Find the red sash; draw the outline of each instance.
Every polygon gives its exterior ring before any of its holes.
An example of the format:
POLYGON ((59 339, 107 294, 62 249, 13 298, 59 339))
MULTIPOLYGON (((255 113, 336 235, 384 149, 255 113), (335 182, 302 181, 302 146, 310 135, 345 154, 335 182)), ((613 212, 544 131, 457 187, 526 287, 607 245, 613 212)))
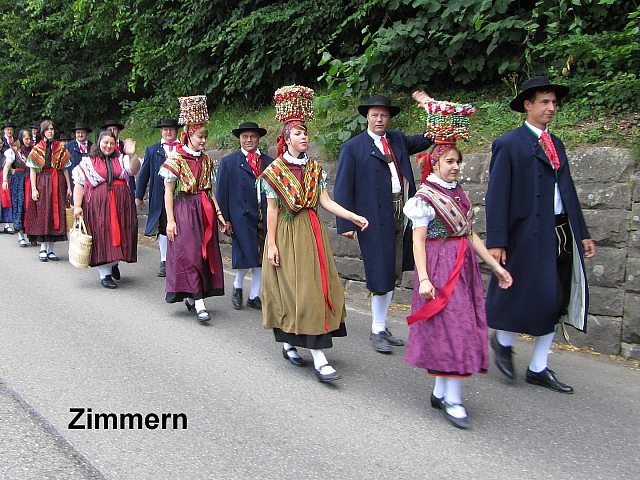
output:
POLYGON ((327 315, 327 309, 330 308, 335 314, 335 309, 330 300, 328 289, 328 278, 327 274, 325 253, 323 248, 320 227, 316 212, 312 209, 308 209, 311 225, 315 240, 318 254, 323 292, 325 301, 325 309, 324 313, 325 329, 329 333, 329 327, 327 315))
POLYGON ((58 190, 59 182, 59 170, 52 168, 50 169, 42 169, 42 172, 51 172, 52 182, 52 205, 53 221, 53 229, 57 231, 60 227, 59 208, 58 210, 59 200, 59 194, 58 190))
POLYGON ((10 191, 7 187, 7 189, 2 189, 1 200, 2 208, 8 209, 11 208, 11 202, 10 191))
POLYGON ((214 220, 214 210, 210 199, 206 191, 202 190, 200 192, 203 215, 204 229, 203 239, 202 241, 201 250, 203 258, 208 260, 208 262, 211 273, 215 273, 214 260, 208 253, 208 245, 211 241, 213 237, 214 220))
MULTIPOLYGON (((113 248, 121 245, 121 231, 117 211, 117 207, 114 188, 109 189, 109 201, 112 244, 113 248)), ((111 187, 118 186, 127 185, 126 181, 119 179, 115 179, 117 180, 113 180, 111 187)))

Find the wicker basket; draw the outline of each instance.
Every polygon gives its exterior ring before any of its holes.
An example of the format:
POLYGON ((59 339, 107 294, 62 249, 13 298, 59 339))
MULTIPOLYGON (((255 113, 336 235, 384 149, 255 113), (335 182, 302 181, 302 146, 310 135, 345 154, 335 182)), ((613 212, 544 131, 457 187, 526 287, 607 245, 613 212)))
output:
POLYGON ((66 206, 65 208, 66 220, 66 230, 68 231, 72 228, 73 228, 75 222, 74 213, 74 207, 72 206, 66 206))
POLYGON ((75 268, 87 268, 89 265, 91 254, 92 240, 92 236, 87 234, 87 232, 83 217, 80 217, 73 225, 68 234, 69 240, 69 261, 75 268))

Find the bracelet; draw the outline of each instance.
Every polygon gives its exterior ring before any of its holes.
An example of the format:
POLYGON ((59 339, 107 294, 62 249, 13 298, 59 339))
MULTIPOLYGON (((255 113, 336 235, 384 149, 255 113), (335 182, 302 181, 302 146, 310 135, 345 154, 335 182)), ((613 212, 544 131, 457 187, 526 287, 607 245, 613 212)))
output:
POLYGON ((420 280, 419 279, 419 283, 423 283, 422 282, 430 279, 428 277, 420 280))

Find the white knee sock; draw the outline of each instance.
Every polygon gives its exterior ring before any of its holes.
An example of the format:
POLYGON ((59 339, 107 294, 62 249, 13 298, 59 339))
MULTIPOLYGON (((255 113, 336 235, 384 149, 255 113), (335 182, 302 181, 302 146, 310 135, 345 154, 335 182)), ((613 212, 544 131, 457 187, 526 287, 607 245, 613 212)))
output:
POLYGON ((286 352, 287 350, 287 355, 291 358, 298 358, 300 357, 297 351, 291 351, 289 352, 288 350, 295 346, 292 345, 287 343, 283 343, 283 347, 286 352))
POLYGON ((555 331, 550 333, 536 338, 533 351, 529 367, 530 370, 537 373, 543 371, 548 365, 548 355, 555 335, 555 331))
POLYGON ((496 330, 496 336, 499 344, 505 347, 512 347, 514 344, 517 337, 517 333, 515 332, 506 331, 500 330, 496 330))
POLYGON ((462 379, 452 377, 448 377, 446 384, 445 401, 450 404, 462 404, 462 379))
POLYGON ((438 398, 442 398, 445 396, 448 377, 436 376, 435 378, 435 382, 433 392, 434 396, 438 398))
POLYGON ((167 253, 167 237, 168 236, 159 234, 158 237, 158 243, 160 252, 161 262, 162 262, 166 261, 167 253))
POLYGON ((24 240, 25 238, 25 234, 22 232, 18 232, 18 240, 24 240))
POLYGON ((104 279, 107 275, 111 275, 112 270, 112 266, 116 263, 114 262, 102 265, 97 266, 98 271, 101 279, 104 279))
POLYGON ((248 272, 250 270, 248 269, 237 269, 236 271, 236 275, 234 281, 234 288, 238 289, 242 289, 243 287, 243 282, 244 278, 248 272))
POLYGON ((251 287, 250 292, 249 299, 254 299, 260 295, 261 283, 262 279, 261 272, 261 267, 255 267, 251 269, 251 287))
POLYGON ((311 352, 314 362, 314 366, 317 370, 324 365, 328 365, 326 367, 321 369, 322 370, 321 374, 326 374, 335 372, 335 369, 329 365, 325 355, 322 350, 314 349, 310 349, 310 354, 311 352))
POLYGON ((197 312, 199 312, 206 309, 204 302, 204 299, 199 299, 195 300, 195 307, 197 312))
POLYGON ((371 299, 372 321, 371 331, 376 334, 386 330, 386 318, 393 294, 393 290, 383 295, 372 295, 371 299))

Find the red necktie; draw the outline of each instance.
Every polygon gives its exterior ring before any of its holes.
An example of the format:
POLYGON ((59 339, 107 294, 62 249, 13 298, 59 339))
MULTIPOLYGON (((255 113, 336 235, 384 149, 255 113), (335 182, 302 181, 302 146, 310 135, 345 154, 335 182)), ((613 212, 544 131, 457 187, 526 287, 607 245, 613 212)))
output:
POLYGON ((8 137, 8 142, 10 146, 13 144, 13 137, 8 137))
POLYGON ((81 153, 87 153, 87 144, 83 142, 84 143, 79 143, 79 148, 81 153))
POLYGON ((254 174, 255 178, 258 178, 260 174, 261 161, 256 152, 249 152, 248 151, 247 156, 248 163, 252 170, 254 174))
MULTIPOLYGON (((395 166, 400 182, 401 187, 402 186, 403 180, 403 178, 399 168, 399 166, 395 157, 392 150, 391 150, 387 140, 385 136, 381 137, 381 142, 383 146, 383 153, 385 156, 387 155, 391 157, 395 166)), ((390 174, 392 175, 391 171, 390 174)))
POLYGON ((559 158, 553 142, 548 132, 546 130, 541 133, 540 139, 543 145, 544 150, 547 156, 551 162, 555 170, 558 170, 560 166, 559 158))
POLYGON ((167 147, 169 152, 175 151, 180 144, 180 142, 178 141, 174 141, 170 142, 166 142, 162 144, 167 147))

